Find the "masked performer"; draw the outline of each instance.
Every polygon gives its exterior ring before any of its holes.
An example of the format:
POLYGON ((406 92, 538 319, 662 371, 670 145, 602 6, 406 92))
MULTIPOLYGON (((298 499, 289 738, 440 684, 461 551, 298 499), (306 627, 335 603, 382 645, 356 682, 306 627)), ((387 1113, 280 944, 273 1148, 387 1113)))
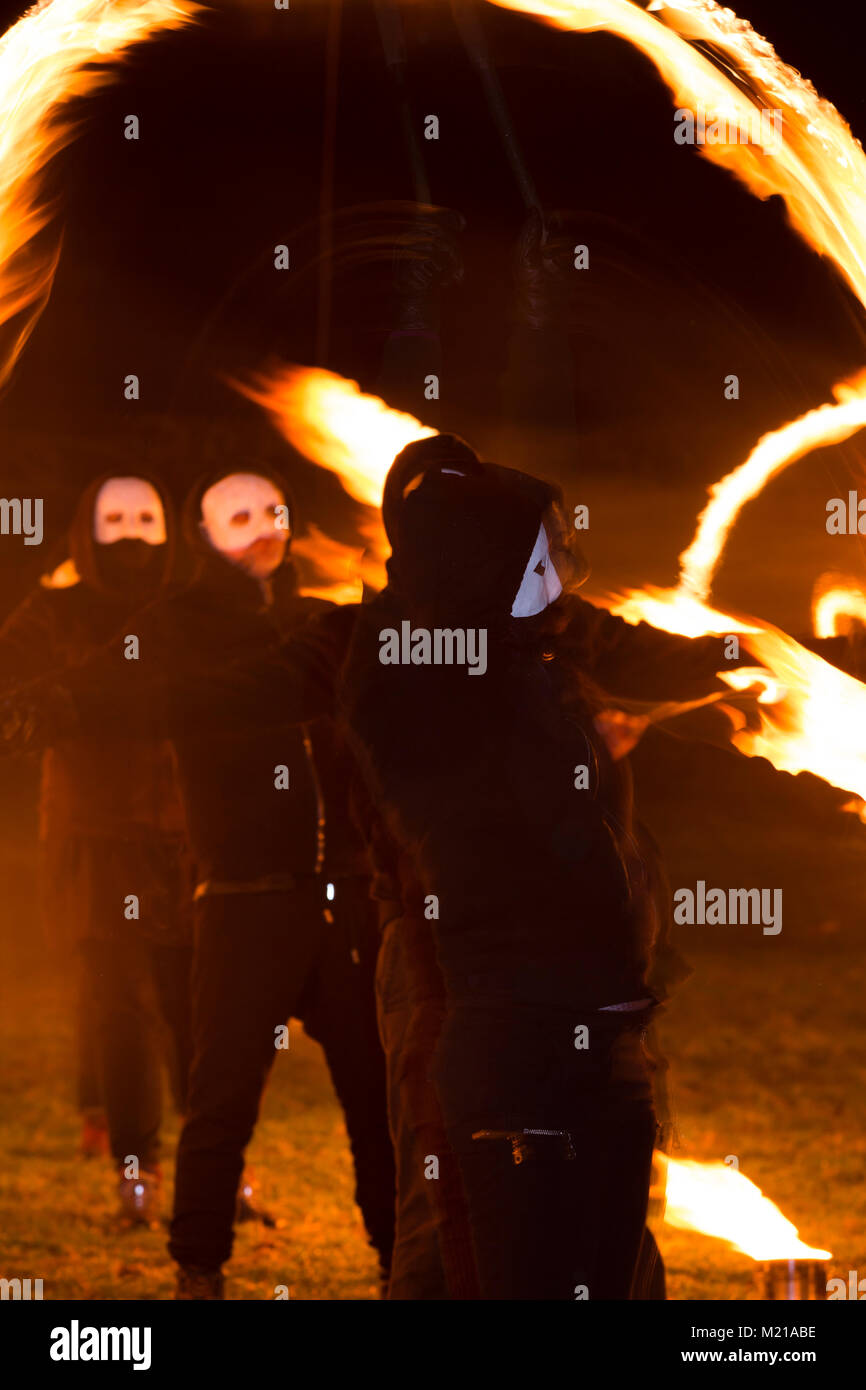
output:
MULTIPOLYGON (((442 769, 425 762, 423 769, 418 760, 434 735, 438 755, 443 728, 450 737, 454 703, 450 693, 432 707, 411 697, 404 707, 401 699, 408 693, 388 686, 388 677, 406 673, 381 666, 379 630, 394 632, 395 628, 381 628, 383 604, 392 617, 396 613, 395 584, 391 583, 386 595, 361 609, 347 609, 323 619, 316 634, 303 634, 285 647, 285 656, 291 655, 296 682, 293 695, 286 693, 285 713, 303 708, 314 709, 318 700, 333 702, 335 688, 339 689, 348 727, 371 773, 371 783, 379 806, 384 808, 392 843, 397 847, 397 860, 392 878, 397 883, 391 894, 394 904, 380 962, 380 1000, 384 1034, 388 1050, 392 1103, 392 1124, 401 1172, 399 1210, 408 1217, 402 1233, 399 1227, 394 1271, 396 1276, 403 1255, 415 1245, 414 1287, 435 1288, 437 1255, 447 1270, 444 1287, 452 1289, 462 1281, 463 1297, 472 1297, 472 1273, 465 1259, 466 1243, 454 1238, 455 1231, 459 1233, 466 1175, 463 1156, 457 1148, 464 1169, 462 1182, 451 1183, 448 1169, 455 1133, 451 1125, 451 1145, 445 1142, 441 1118, 449 1088, 438 1084, 434 1093, 425 1066, 442 1018, 442 989, 432 948, 434 941, 442 964, 440 893, 424 891, 434 882, 419 850, 419 843, 428 843, 435 832, 435 818, 417 838, 407 834, 395 808, 399 807, 401 795, 415 783, 424 808, 420 819, 434 815, 435 795, 431 801, 429 788, 442 788, 442 779, 455 780, 461 805, 454 815, 457 826, 463 816, 482 817, 476 834, 449 842, 455 868, 473 857, 477 845, 499 864, 500 855, 483 822, 489 806, 478 765, 468 753, 477 732, 456 743, 457 752, 453 758, 446 737, 442 769), (396 746, 391 752, 373 741, 378 733, 385 745, 384 725, 393 717, 396 746), (369 753, 374 746, 394 776, 393 784, 384 782, 369 753), (381 697, 384 724, 374 719, 372 729, 364 722, 381 697), (359 702, 366 697, 364 682, 370 673, 377 688, 365 707, 359 702), (468 788, 459 782, 469 769, 475 779, 468 788), (344 674, 340 676, 349 643, 353 648, 344 674), (438 1251, 424 1237, 433 1233, 438 1251), (409 1212, 415 1211, 414 1231, 409 1212), (366 662, 363 643, 368 636, 366 662), (403 955, 395 964, 395 951, 403 955), (442 1200, 447 1190, 452 1200, 442 1200), (424 1269, 425 1249, 429 1264, 424 1269)), ((401 496, 398 510, 402 518, 398 532, 392 524, 388 500, 395 488, 386 491, 385 513, 394 549, 391 565, 392 581, 402 579, 401 562, 405 557, 410 568, 427 544, 427 554, 449 532, 445 517, 454 503, 457 515, 463 500, 459 494, 448 497, 423 543, 417 523, 413 534, 411 512, 432 483, 452 487, 466 479, 467 473, 477 475, 471 485, 480 490, 485 504, 501 502, 504 507, 535 518, 535 526, 529 558, 523 556, 528 572, 525 584, 519 574, 515 584, 514 607, 526 611, 527 627, 519 628, 522 618, 513 618, 506 609, 507 631, 528 644, 526 657, 537 655, 538 625, 531 622, 540 600, 559 595, 559 580, 550 573, 543 579, 545 540, 542 536, 541 518, 554 495, 552 490, 531 479, 522 479, 523 493, 515 486, 505 490, 499 480, 500 470, 483 470, 472 453, 457 441, 442 438, 422 446, 411 446, 395 467, 394 477, 405 475, 405 497, 401 496)), ((619 1001, 636 1008, 609 1009, 600 1001, 594 1030, 609 1041, 608 1052, 615 1050, 623 1068, 634 1072, 638 1089, 637 1114, 644 1135, 650 1135, 643 1154, 646 1179, 654 1128, 648 1092, 648 1071, 639 1047, 635 1046, 636 1024, 649 1010, 653 999, 643 982, 639 958, 623 967, 624 980, 610 985, 617 993, 630 992, 634 997, 619 1001)), ((614 865, 614 887, 634 899, 633 913, 645 930, 649 912, 645 882, 641 889, 643 866, 634 844, 625 840, 625 850, 610 834, 605 820, 603 831, 593 830, 604 849, 611 842, 607 863, 614 865), (624 855, 627 871, 624 881, 620 855, 624 855)), ((636 1249, 643 1227, 643 1206, 646 1196, 646 1180, 632 1182, 632 1222, 625 1233, 634 1248, 625 1260, 625 1274, 620 1264, 616 1297, 627 1295, 636 1249)), ((520 977, 529 967, 558 977, 564 962, 552 954, 549 967, 545 963, 547 951, 541 946, 542 960, 531 967, 521 949, 507 950, 508 941, 502 941, 502 967, 520 977)), ((482 586, 491 570, 491 555, 480 543, 467 549, 468 588, 482 586)), ((603 761, 609 785, 617 789, 619 782, 611 760, 606 758, 599 738, 599 751, 587 760, 587 771, 598 777, 597 762, 603 761)), ((542 1160, 558 1143, 560 1150, 570 1142, 563 1124, 558 1125, 559 1134, 535 1136, 542 1145, 542 1160)), ((526 691, 517 685, 510 693, 518 710, 519 744, 524 735, 527 721, 520 713, 526 691)), ((488 527, 479 511, 471 518, 479 528, 479 536, 498 534, 496 526, 488 527)), ((628 816, 627 782, 615 807, 626 820, 628 816)), ((497 687, 490 720, 495 723, 503 692, 497 687)), ((472 908, 481 915, 485 887, 481 886, 472 908)), ((438 812, 440 834, 448 803, 444 796, 438 812)), ((464 667, 459 673, 472 690, 476 683, 464 667)), ((262 674, 261 667, 246 671, 255 684, 262 674)), ((446 558, 459 573, 458 557, 447 550, 446 558)), ((569 948, 577 957, 585 943, 572 943, 569 948)), ((502 901, 493 890, 497 914, 504 911, 502 901)), ((712 663, 718 664, 717 644, 713 644, 712 663)), ((598 1283, 596 1296, 604 1296, 605 1283, 598 1283)), ((512 855, 506 852, 501 865, 511 865, 512 855)), ((469 540, 464 529, 459 536, 461 546, 469 540)), ((476 1247, 485 1239, 474 1229, 476 1247)), ((595 845, 583 854, 592 862, 595 845)), ((507 798, 498 814, 509 814, 507 798)), ((616 969, 610 966, 611 982, 617 982, 616 969)), ((527 769, 524 786, 531 784, 532 776, 527 769)), ((578 691, 584 683, 579 674, 575 678, 578 691)), ((506 990, 502 1001, 507 1010, 510 1006, 506 990)), ((422 673, 436 678, 436 667, 422 673)), ((527 811, 525 815, 531 825, 535 812, 527 811)), ((563 875, 564 871, 556 859, 553 866, 563 875)), ((538 869, 526 871, 530 882, 538 869)), ((486 1185, 487 1173, 482 1175, 481 1187, 486 1185)), ((409 667, 409 675, 423 675, 409 667)), ((582 729, 578 747, 584 748, 582 729)), ((564 753, 564 768, 571 753, 564 753)), ((574 779, 574 771, 569 775, 569 788, 574 779)), ((595 610, 584 604, 594 618, 595 610)), ((499 1295, 485 1291, 486 1298, 499 1295)), ((551 1296, 544 1290, 536 1296, 551 1296)), ((409 1296, 438 1296, 430 1293, 409 1296)), ((572 1290, 562 1296, 574 1297, 572 1290)))
MULTIPOLYGON (((152 1221, 158 1209, 162 1042, 167 1038, 172 1087, 179 1110, 184 1106, 190 1046, 188 996, 190 954, 189 866, 171 748, 139 732, 119 730, 62 737, 44 752, 40 803, 41 877, 46 934, 59 952, 74 947, 78 965, 79 1101, 84 1119, 83 1150, 92 1152, 100 1147, 100 1116, 105 1115, 107 1145, 117 1167, 121 1212, 132 1221, 152 1221)), ((112 476, 92 482, 81 499, 68 537, 72 562, 41 586, 7 619, 0 634, 0 678, 6 690, 80 665, 171 580, 173 553, 171 518, 158 487, 146 478, 112 476)))

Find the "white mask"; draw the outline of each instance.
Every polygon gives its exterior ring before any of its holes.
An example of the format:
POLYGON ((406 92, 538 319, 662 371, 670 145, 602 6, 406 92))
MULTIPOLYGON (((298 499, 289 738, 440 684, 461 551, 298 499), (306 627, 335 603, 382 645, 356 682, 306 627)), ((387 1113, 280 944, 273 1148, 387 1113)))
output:
POLYGON ((152 484, 138 477, 117 477, 107 480, 101 487, 95 500, 93 526, 94 538, 99 544, 111 544, 122 539, 139 539, 151 545, 165 544, 166 538, 165 514, 161 499, 152 484))
POLYGON ((289 538, 288 509, 283 496, 273 482, 259 475, 238 473, 223 477, 203 494, 201 505, 203 530, 211 545, 221 553, 230 555, 242 551, 259 540, 274 539, 287 542, 289 538))
POLYGON ((562 586, 549 554, 549 541, 545 528, 542 523, 511 610, 511 616, 519 618, 534 616, 556 600, 562 592, 562 586))

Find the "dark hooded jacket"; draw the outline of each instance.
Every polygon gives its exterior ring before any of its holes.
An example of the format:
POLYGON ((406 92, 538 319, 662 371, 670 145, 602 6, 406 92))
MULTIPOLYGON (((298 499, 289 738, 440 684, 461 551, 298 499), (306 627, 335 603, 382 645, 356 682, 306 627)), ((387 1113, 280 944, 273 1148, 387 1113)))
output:
MULTIPOLYGON (((74 565, 73 582, 51 580, 50 576, 9 616, 0 631, 0 690, 18 689, 39 678, 63 673, 83 665, 113 634, 124 630, 132 614, 171 586, 174 577, 175 525, 171 507, 158 480, 148 478, 164 501, 167 543, 154 548, 142 542, 118 542, 110 546, 98 546, 93 539, 94 504, 100 488, 113 473, 95 479, 81 496, 69 532, 69 553, 74 565), (131 545, 147 563, 140 568, 118 565, 119 548, 131 545)), ((59 739, 44 753, 40 805, 41 837, 48 841, 69 837, 144 837, 156 832, 182 834, 183 822, 170 745, 141 730, 101 730, 59 739)))
POLYGON ((440 964, 452 997, 472 995, 593 1008, 645 997, 651 926, 647 879, 632 826, 631 790, 626 767, 612 761, 592 722, 601 705, 584 672, 560 659, 543 621, 510 618, 510 610, 546 508, 541 490, 507 485, 493 474, 480 477, 432 471, 406 498, 398 545, 389 564, 389 587, 359 614, 345 670, 341 705, 352 742, 396 842, 410 852, 426 894, 436 896, 435 931, 440 964), (473 676, 461 665, 382 665, 382 634, 408 620, 414 629, 485 629, 487 636, 487 671, 473 676))

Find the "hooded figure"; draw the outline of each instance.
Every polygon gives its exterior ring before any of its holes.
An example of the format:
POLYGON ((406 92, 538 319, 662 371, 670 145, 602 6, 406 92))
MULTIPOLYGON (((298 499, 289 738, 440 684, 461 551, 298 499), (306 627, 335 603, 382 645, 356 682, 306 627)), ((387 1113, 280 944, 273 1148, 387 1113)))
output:
POLYGON ((193 488, 184 507, 184 530, 196 564, 193 579, 182 591, 150 606, 133 626, 141 658, 126 664, 110 651, 82 678, 79 691, 98 687, 123 718, 140 711, 172 736, 197 873, 194 891, 196 931, 193 1002, 194 1051, 187 1114, 179 1142, 170 1251, 179 1266, 178 1298, 211 1299, 223 1297, 222 1266, 230 1257, 244 1152, 253 1131, 264 1086, 290 1015, 302 1020, 308 1035, 321 1042, 344 1111, 355 1161, 357 1197, 385 1275, 393 1244, 394 1178, 385 1107, 384 1065, 376 1032, 373 975, 377 934, 363 842, 351 823, 348 796, 353 764, 327 721, 288 727, 266 699, 244 717, 227 716, 211 699, 210 681, 235 666, 261 660, 330 605, 301 595, 289 548, 295 508, 281 477, 259 468, 213 474, 193 488))
MULTIPOLYGON (((81 963, 79 1009, 79 1102, 84 1116, 83 1152, 108 1148, 120 1170, 135 1155, 135 1181, 119 1180, 121 1209, 131 1220, 150 1220, 156 1208, 161 1100, 159 1023, 167 1031, 169 1066, 176 1104, 183 1109, 189 1058, 188 977, 190 956, 189 867, 184 826, 171 747, 135 725, 122 730, 59 738, 43 753, 40 803, 41 883, 46 934, 57 951, 73 950, 81 963)), ((7 691, 82 666, 110 635, 126 628, 133 614, 171 584, 174 570, 174 516, 159 484, 153 478, 106 475, 93 481, 81 496, 69 532, 70 561, 42 583, 6 621, 0 633, 0 680, 7 691)))
POLYGON ((594 1298, 628 1297, 642 1232, 655 1127, 648 1070, 641 1056, 639 1030, 653 1003, 645 981, 650 914, 645 870, 632 832, 630 787, 593 728, 599 702, 583 673, 561 667, 539 600, 557 589, 543 527, 553 491, 495 470, 463 472, 437 465, 405 496, 386 589, 359 617, 346 666, 342 698, 346 727, 395 842, 409 854, 425 894, 448 1004, 432 1070, 451 1148, 457 1154, 470 1214, 482 1298, 573 1298, 579 1285, 594 1298), (487 670, 474 680, 466 665, 415 661, 416 645, 400 665, 381 663, 381 633, 406 625, 412 633, 484 632, 487 670))

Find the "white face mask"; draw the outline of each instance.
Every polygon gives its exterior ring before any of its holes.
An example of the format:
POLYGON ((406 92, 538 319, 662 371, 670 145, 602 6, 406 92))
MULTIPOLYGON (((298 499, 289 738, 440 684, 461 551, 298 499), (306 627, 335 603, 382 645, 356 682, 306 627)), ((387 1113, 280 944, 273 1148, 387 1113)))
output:
POLYGON ((122 539, 139 539, 151 545, 165 544, 166 539, 165 513, 162 502, 155 488, 146 480, 135 477, 116 477, 108 480, 102 485, 97 495, 94 508, 93 532, 96 543, 111 544, 122 539))
POLYGON ((249 563, 242 566, 258 574, 267 574, 279 567, 289 538, 288 511, 283 495, 270 480, 259 475, 238 473, 224 477, 205 492, 202 498, 202 530, 212 546, 230 560, 238 561, 244 552, 257 543, 271 543, 256 546, 263 553, 258 557, 254 551, 249 563))
POLYGON ((511 610, 511 616, 519 618, 534 616, 556 600, 562 592, 562 586, 550 556, 548 535, 542 523, 511 610))
POLYGON ((203 528, 211 544, 222 553, 234 553, 245 549, 258 540, 275 538, 288 541, 287 510, 284 497, 271 481, 258 475, 237 473, 223 478, 204 493, 201 504, 203 528))

